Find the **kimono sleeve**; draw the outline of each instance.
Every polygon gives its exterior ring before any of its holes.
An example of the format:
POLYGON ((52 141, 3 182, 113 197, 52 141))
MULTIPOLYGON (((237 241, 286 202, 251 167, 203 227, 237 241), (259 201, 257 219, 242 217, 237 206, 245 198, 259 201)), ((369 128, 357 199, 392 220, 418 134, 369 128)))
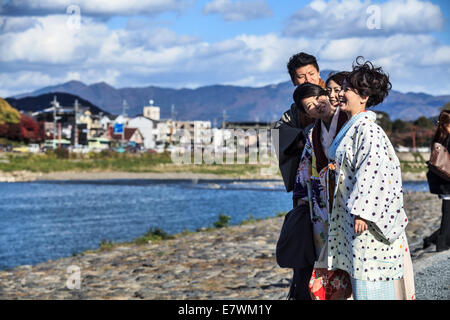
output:
POLYGON ((310 180, 311 174, 312 151, 312 147, 310 142, 307 138, 306 144, 301 157, 296 176, 293 189, 293 199, 300 199, 308 201, 308 191, 306 181, 310 180))
POLYGON ((403 199, 400 164, 393 148, 383 130, 377 125, 373 123, 367 123, 358 127, 358 133, 354 136, 353 145, 354 157, 350 164, 350 169, 346 178, 351 186, 347 203, 346 202, 347 209, 352 215, 359 216, 364 219, 373 223, 383 237, 391 243, 400 236, 406 227, 408 221, 403 206, 403 199))

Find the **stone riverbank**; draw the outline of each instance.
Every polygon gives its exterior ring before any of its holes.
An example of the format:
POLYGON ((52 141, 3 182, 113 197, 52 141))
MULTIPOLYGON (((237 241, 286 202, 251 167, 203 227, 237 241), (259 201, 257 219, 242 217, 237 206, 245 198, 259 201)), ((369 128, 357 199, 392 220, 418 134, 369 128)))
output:
MULTIPOLYGON (((277 266, 274 254, 276 243, 283 220, 283 216, 247 224, 178 236, 174 239, 140 245, 121 245, 109 250, 90 252, 30 266, 21 266, 13 269, 0 271, 0 299, 263 299, 285 299, 289 287, 292 271, 277 266)), ((414 263, 419 271, 416 275, 416 283, 428 283, 427 265, 425 261, 443 253, 436 254, 433 246, 426 250, 421 250, 421 239, 439 227, 441 212, 441 202, 436 196, 425 193, 405 193, 405 208, 410 221, 407 232, 414 263)), ((440 293, 438 299, 450 299, 449 290, 450 279, 439 279, 439 272, 434 270, 437 285, 432 288, 440 293)), ((417 299, 434 299, 428 291, 429 287, 421 285, 416 289, 417 299)))

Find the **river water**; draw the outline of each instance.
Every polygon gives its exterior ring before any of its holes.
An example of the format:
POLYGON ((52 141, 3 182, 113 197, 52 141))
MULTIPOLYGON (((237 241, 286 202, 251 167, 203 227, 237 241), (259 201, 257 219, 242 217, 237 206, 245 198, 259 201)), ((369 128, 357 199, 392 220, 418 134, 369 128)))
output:
MULTIPOLYGON (((221 213, 231 216, 230 224, 238 224, 251 216, 255 218, 273 217, 279 212, 287 212, 292 206, 291 193, 286 193, 282 184, 278 181, 201 181, 181 180, 172 182, 156 180, 104 180, 100 181, 49 181, 14 183, 0 183, 0 270, 26 264, 34 264, 67 256, 90 249, 96 249, 103 239, 121 242, 130 241, 144 234, 151 227, 160 228, 170 234, 178 233, 185 230, 194 231, 203 227, 211 227, 221 213)), ((428 191, 426 182, 405 182, 404 191, 428 191)))

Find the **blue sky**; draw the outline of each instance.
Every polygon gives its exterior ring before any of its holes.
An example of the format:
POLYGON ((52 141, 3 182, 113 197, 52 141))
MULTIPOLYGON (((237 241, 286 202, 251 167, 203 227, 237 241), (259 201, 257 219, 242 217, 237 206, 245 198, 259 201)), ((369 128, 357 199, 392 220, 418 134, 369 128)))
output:
POLYGON ((104 81, 116 87, 141 87, 150 85, 179 88, 194 88, 206 85, 227 84, 257 87, 289 80, 285 66, 291 55, 301 51, 315 55, 322 69, 349 70, 356 56, 361 55, 381 66, 390 74, 394 89, 403 92, 424 92, 432 94, 450 94, 450 5, 448 1, 428 0, 315 0, 311 1, 239 0, 131 0, 125 1, 77 0, 7 0, 0 7, 0 96, 9 96, 72 80, 78 80, 88 84, 104 81), (80 10, 79 22, 66 12, 71 4, 80 10), (378 10, 379 16, 366 13, 369 5, 378 10), (378 23, 374 29, 367 26, 369 19, 378 23))

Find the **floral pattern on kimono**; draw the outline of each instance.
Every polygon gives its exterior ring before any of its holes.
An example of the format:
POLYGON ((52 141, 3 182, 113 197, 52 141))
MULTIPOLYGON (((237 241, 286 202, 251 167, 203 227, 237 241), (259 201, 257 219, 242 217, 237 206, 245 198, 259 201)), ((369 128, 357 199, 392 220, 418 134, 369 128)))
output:
POLYGON ((328 255, 328 269, 345 269, 354 279, 369 281, 388 281, 401 279, 403 275, 404 252, 407 239, 404 231, 408 222, 403 206, 403 197, 400 164, 391 143, 382 129, 375 123, 376 115, 372 111, 367 111, 353 123, 338 146, 335 153, 336 169, 336 185, 332 213, 329 220, 328 255), (359 234, 354 233, 354 221, 355 215, 365 219, 369 229, 359 234))
POLYGON ((311 201, 313 209, 312 212, 312 219, 314 243, 317 256, 318 258, 327 239, 328 229, 328 215, 326 197, 326 192, 321 181, 326 170, 322 170, 319 174, 317 171, 315 158, 311 142, 312 134, 312 127, 308 133, 307 141, 300 161, 294 185, 293 195, 293 199, 301 199, 308 202, 308 193, 306 181, 311 181, 311 189, 312 197, 311 201))
POLYGON ((300 162, 294 186, 293 198, 308 201, 308 194, 306 181, 310 180, 312 188, 312 197, 313 213, 312 215, 314 243, 318 259, 309 282, 309 289, 312 300, 341 300, 348 299, 352 293, 350 278, 347 272, 340 270, 328 270, 320 265, 326 264, 327 250, 326 242, 328 235, 328 209, 326 179, 327 168, 323 168, 320 172, 317 172, 316 160, 312 140, 312 127, 307 136, 307 141, 300 162))
POLYGON ((351 297, 352 293, 352 288, 350 279, 348 273, 342 270, 337 270, 331 271, 324 268, 315 268, 313 271, 311 279, 310 278, 309 288, 312 300, 345 300, 351 297))

